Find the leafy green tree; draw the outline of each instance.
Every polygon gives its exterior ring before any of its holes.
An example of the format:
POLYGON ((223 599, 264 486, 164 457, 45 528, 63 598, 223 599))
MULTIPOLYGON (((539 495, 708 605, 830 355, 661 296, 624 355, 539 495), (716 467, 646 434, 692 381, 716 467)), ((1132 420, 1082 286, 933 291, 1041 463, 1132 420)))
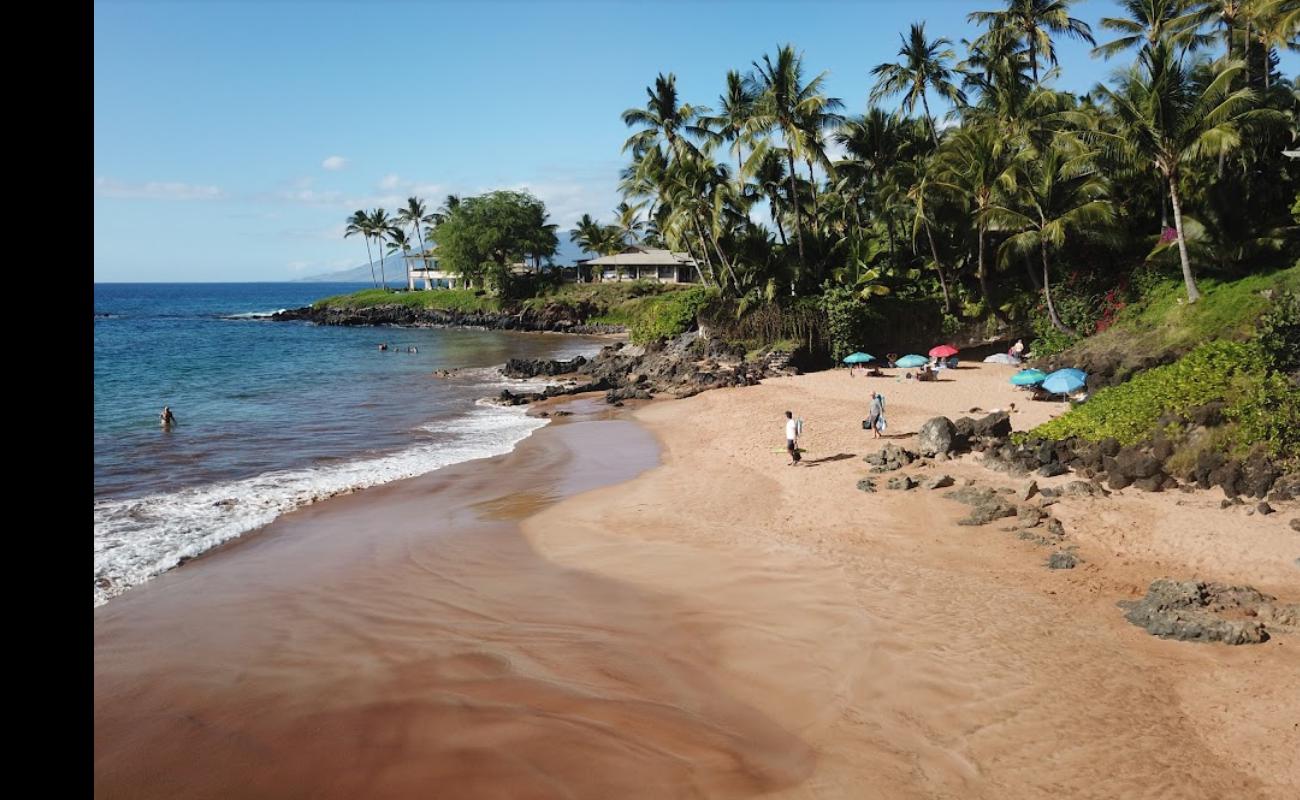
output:
POLYGON ((553 227, 546 231, 544 204, 527 192, 496 191, 484 195, 459 199, 433 231, 432 236, 438 248, 440 264, 450 272, 462 275, 470 285, 474 283, 499 290, 504 288, 508 280, 510 263, 539 254, 539 248, 555 242, 553 227))
POLYGON ((370 224, 368 215, 362 210, 358 210, 348 217, 344 235, 344 239, 356 235, 362 235, 366 245, 368 260, 372 277, 372 284, 378 286, 374 270, 373 258, 370 246, 370 224))
POLYGON ((978 11, 967 15, 970 22, 989 25, 988 37, 1007 38, 1024 46, 1028 54, 1032 77, 1035 84, 1039 83, 1039 57, 1054 66, 1058 63, 1052 34, 1083 40, 1095 45, 1090 26, 1081 20, 1068 15, 1072 0, 1007 0, 1006 8, 999 11, 978 11))
POLYGON ((869 96, 872 103, 902 93, 903 109, 912 114, 917 103, 921 104, 937 147, 939 140, 936 125, 925 93, 933 91, 955 105, 966 103, 965 95, 954 82, 955 74, 949 64, 955 56, 950 40, 943 38, 927 40, 925 33, 925 22, 911 24, 909 36, 901 37, 903 43, 898 52, 902 63, 881 63, 870 71, 877 78, 869 96))

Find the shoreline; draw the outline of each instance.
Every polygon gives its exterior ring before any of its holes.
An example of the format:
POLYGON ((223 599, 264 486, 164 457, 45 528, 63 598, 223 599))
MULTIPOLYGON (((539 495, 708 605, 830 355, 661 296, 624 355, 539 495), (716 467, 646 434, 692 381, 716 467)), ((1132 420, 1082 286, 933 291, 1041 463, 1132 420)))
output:
MULTIPOLYGON (((598 415, 642 427, 657 439, 658 465, 619 481, 610 466, 623 466, 618 443, 589 440, 568 463, 546 455, 584 415, 556 420, 506 454, 310 505, 210 557, 173 571, 96 611, 96 786, 142 797, 166 792, 128 764, 132 744, 146 772, 204 753, 199 776, 232 768, 267 795, 324 783, 295 760, 359 758, 329 735, 287 744, 284 727, 339 704, 315 695, 266 711, 265 685, 310 666, 346 695, 364 685, 374 696, 330 711, 324 731, 343 718, 367 730, 405 730, 397 752, 367 756, 367 795, 404 797, 432 784, 495 797, 553 785, 555 796, 857 796, 866 784, 889 796, 1120 796, 1174 788, 1183 796, 1286 796, 1300 785, 1300 734, 1289 724, 1298 701, 1281 690, 1300 668, 1293 636, 1239 648, 1158 640, 1126 622, 1114 603, 1161 571, 1245 581, 1297 600, 1295 568, 1277 558, 1294 547, 1266 526, 1287 524, 1209 510, 1209 496, 1132 495, 1058 504, 1085 561, 1076 571, 1047 571, 1040 551, 995 529, 956 527, 962 508, 935 493, 855 491, 864 455, 884 444, 853 430, 869 388, 889 393, 891 430, 912 432, 923 419, 970 406, 963 389, 986 391, 977 369, 948 382, 906 385, 818 373, 598 415), (150 750, 137 728, 141 691, 172 717, 197 702, 210 737, 216 724, 230 761, 176 744, 150 750), (426 562, 431 530, 483 523, 484 512, 523 534, 495 533, 494 543, 526 542, 529 570, 504 569, 518 554, 451 548, 426 562), (357 611, 338 622, 348 635, 338 642, 316 626, 336 627, 336 608, 287 640, 319 644, 310 656, 248 646, 250 640, 334 603, 357 611), (185 678, 195 656, 156 643, 160 625, 182 641, 243 653, 234 685, 213 674, 185 678), (808 463, 791 470, 769 451, 782 409, 807 417, 808 463), (366 520, 366 530, 341 537, 357 550, 331 567, 318 564, 349 518, 366 520), (599 583, 576 607, 556 583, 538 585, 534 572, 599 583), (461 592, 422 612, 415 609, 454 567, 461 592), (237 634, 211 629, 198 610, 241 616, 249 630, 237 634), (555 493, 559 473, 585 466, 604 480, 555 493), (275 770, 226 741, 233 736, 291 761, 275 770), (162 697, 144 678, 152 661, 182 696, 162 697), (334 584, 334 569, 368 571, 383 582, 334 584), (440 504, 434 484, 461 485, 464 503, 440 504), (1231 549, 1196 520, 1233 523, 1231 549), (442 696, 473 709, 447 729, 442 696), (480 608, 520 597, 518 584, 537 591, 530 603, 480 608), (469 653, 412 654, 445 646, 449 635, 469 653), (403 531, 399 545, 375 532, 394 525, 403 531), (420 531, 405 528, 414 509, 427 518, 420 531), (543 608, 555 617, 539 627, 526 620, 543 608), (596 639, 553 635, 575 626, 596 639), (551 489, 527 488, 515 479, 550 482, 551 489), (395 686, 374 683, 387 673, 402 674, 395 686), (101 710, 118 709, 102 735, 101 710), (150 650, 131 650, 134 635, 150 650)), ((1001 485, 1016 483, 964 459, 942 465, 951 474, 1001 485)), ((1021 430, 1043 410, 1029 407, 1012 419, 1021 430)))

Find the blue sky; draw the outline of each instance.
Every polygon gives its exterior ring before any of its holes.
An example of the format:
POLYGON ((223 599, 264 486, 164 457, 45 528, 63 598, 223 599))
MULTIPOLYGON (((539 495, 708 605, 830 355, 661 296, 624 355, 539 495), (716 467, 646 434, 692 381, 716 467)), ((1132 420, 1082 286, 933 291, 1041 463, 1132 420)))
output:
MULTIPOLYGON (((644 89, 659 71, 675 72, 685 101, 715 106, 727 68, 743 68, 788 40, 804 51, 809 70, 829 70, 828 88, 854 114, 864 110, 871 66, 895 57, 901 32, 913 21, 926 20, 928 32, 958 40, 976 33, 964 20, 970 10, 998 7, 997 0, 795 3, 730 2, 481 2, 394 3, 116 2, 101 0, 95 4, 94 104, 95 276, 96 281, 227 281, 288 280, 365 263, 362 241, 341 239, 344 218, 357 207, 396 206, 415 193, 436 206, 447 193, 472 194, 497 188, 527 188, 546 201, 554 220, 565 229, 584 212, 609 219, 626 131, 618 114, 645 99, 644 89)), ((1060 42, 1061 88, 1086 90, 1117 66, 1089 58, 1086 47, 1060 42)), ((1109 0, 1077 2, 1076 14, 1093 25, 1115 7, 1109 0)))

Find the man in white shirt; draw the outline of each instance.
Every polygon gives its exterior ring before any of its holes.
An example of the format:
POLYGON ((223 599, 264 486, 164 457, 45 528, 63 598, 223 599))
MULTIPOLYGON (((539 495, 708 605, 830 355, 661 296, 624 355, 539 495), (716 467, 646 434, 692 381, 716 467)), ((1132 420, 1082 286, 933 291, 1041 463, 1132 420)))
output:
POLYGON ((798 448, 798 425, 791 411, 785 411, 786 418, 785 431, 787 443, 787 450, 791 457, 790 465, 797 465, 801 458, 798 448))

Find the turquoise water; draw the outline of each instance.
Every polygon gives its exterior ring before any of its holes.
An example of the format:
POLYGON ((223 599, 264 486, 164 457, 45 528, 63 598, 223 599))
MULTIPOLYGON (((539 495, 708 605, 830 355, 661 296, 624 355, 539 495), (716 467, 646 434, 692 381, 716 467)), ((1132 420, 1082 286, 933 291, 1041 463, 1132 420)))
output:
POLYGON ((266 523, 283 512, 332 494, 426 472, 444 465, 505 452, 544 422, 523 416, 522 411, 478 404, 477 400, 518 382, 503 379, 495 369, 509 357, 567 357, 596 351, 600 342, 594 338, 460 329, 349 328, 269 321, 269 313, 358 288, 354 285, 286 284, 99 284, 95 286, 94 355, 94 458, 97 603, 212 546, 266 523), (170 430, 161 429, 157 414, 168 404, 179 422, 170 430), (441 369, 459 370, 449 379, 433 375, 441 369))

